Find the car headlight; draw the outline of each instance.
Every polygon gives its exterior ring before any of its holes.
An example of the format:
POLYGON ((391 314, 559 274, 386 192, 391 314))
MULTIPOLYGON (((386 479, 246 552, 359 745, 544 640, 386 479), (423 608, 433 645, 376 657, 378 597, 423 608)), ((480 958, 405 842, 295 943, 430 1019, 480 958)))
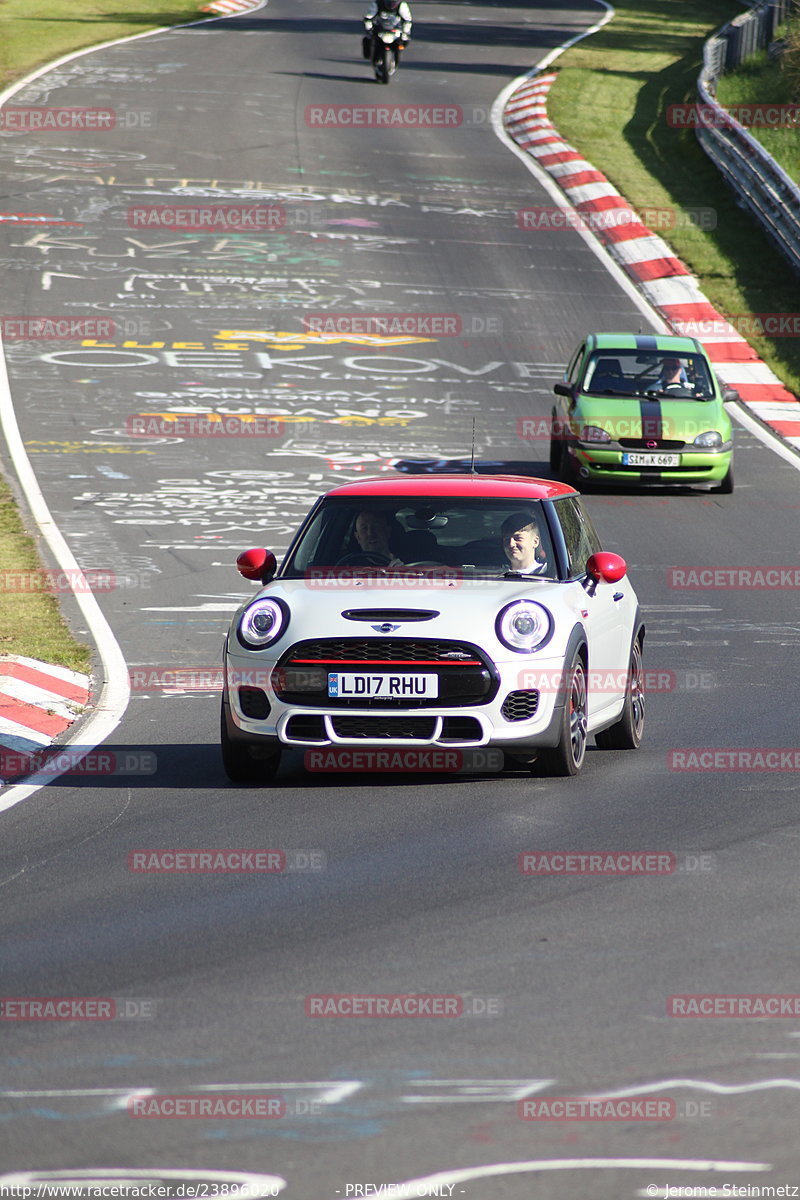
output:
POLYGON ((247 607, 240 618, 237 629, 238 640, 247 649, 260 649, 270 645, 277 641, 287 627, 289 620, 289 611, 285 604, 275 599, 264 598, 256 600, 247 607))
POLYGON ((722 438, 719 432, 711 430, 699 434, 694 440, 694 445, 709 448, 718 447, 722 445, 722 438))
POLYGON ((553 629, 552 615, 541 604, 527 600, 518 600, 508 605, 499 613, 496 623, 496 630, 499 640, 510 649, 519 653, 528 653, 540 648, 550 639, 553 629))
POLYGON ((580 440, 584 442, 606 443, 612 440, 611 435, 603 428, 591 425, 585 425, 581 431, 580 440))

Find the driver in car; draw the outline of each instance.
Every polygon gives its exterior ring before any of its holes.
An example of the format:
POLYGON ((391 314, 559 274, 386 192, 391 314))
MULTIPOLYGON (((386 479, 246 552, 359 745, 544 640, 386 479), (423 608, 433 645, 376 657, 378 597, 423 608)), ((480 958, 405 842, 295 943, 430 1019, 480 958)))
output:
POLYGON ((663 360, 659 377, 654 389, 662 391, 688 389, 690 386, 687 373, 680 360, 674 357, 670 357, 663 360))
POLYGON ((391 533, 391 521, 383 512, 364 510, 357 515, 354 528, 355 538, 360 550, 367 554, 381 556, 387 560, 387 565, 393 566, 402 565, 402 561, 395 555, 389 544, 389 540, 391 533))

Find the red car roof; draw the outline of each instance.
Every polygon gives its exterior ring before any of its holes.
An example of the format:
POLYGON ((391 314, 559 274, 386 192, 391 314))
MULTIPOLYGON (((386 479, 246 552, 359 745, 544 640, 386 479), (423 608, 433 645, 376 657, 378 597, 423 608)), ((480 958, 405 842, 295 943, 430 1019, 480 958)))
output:
POLYGON ((575 489, 563 483, 536 478, 498 475, 460 474, 435 475, 421 474, 412 476, 398 476, 370 478, 337 487, 328 492, 327 496, 372 496, 376 497, 407 496, 514 499, 547 500, 562 496, 577 494, 575 489))

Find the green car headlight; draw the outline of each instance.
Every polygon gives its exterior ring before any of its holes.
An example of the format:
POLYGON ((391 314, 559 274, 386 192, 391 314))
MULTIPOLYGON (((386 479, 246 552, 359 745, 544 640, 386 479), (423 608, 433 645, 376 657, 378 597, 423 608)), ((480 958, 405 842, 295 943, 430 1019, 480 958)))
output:
POLYGON ((581 442, 606 443, 612 441, 611 436, 607 431, 600 427, 592 425, 587 425, 582 427, 580 438, 581 442))
POLYGON ((694 440, 693 445, 708 448, 714 448, 719 447, 723 444, 721 434, 715 430, 710 430, 700 433, 694 440))

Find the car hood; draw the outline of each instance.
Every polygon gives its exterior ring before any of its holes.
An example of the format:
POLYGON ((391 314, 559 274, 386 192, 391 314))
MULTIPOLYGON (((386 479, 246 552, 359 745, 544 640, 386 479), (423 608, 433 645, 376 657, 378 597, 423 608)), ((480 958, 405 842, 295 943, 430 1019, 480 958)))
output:
POLYGON ((730 431, 730 421, 720 401, 672 400, 655 397, 590 397, 583 395, 579 399, 576 409, 572 415, 572 423, 596 425, 605 430, 616 440, 620 438, 653 438, 691 441, 699 434, 709 430, 718 430, 726 441, 730 431))

